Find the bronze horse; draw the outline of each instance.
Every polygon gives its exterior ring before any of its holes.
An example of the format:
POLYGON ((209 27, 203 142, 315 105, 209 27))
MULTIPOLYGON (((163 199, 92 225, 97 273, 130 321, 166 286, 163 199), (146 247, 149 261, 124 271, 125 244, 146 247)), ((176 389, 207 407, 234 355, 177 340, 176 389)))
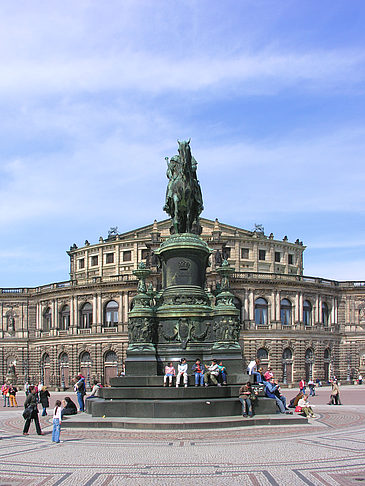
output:
POLYGON ((169 181, 166 194, 166 200, 164 209, 171 217, 175 233, 194 233, 198 232, 199 224, 199 216, 203 209, 202 197, 199 183, 196 176, 196 170, 197 162, 191 154, 190 145, 190 139, 187 141, 178 142, 179 146, 178 151, 179 155, 172 157, 169 162, 167 157, 166 159, 168 164, 167 175, 169 181))

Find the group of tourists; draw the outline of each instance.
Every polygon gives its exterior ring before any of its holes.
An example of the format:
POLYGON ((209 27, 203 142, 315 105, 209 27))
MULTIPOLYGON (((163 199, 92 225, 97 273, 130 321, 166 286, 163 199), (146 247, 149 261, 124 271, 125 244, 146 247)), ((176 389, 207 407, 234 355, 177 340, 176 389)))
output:
MULTIPOLYGON (((30 385, 24 404, 24 409, 23 416, 25 420, 23 431, 23 435, 25 436, 29 435, 29 430, 32 419, 35 425, 36 431, 38 435, 44 435, 41 429, 38 414, 39 414, 38 405, 40 402, 37 395, 38 395, 37 389, 34 385, 30 385)), ((55 403, 55 407, 53 411, 53 419, 52 442, 60 443, 60 429, 63 416, 77 414, 77 410, 76 406, 69 396, 65 398, 62 402, 58 399, 55 403)), ((47 407, 49 407, 49 399, 50 395, 50 394, 44 396, 44 399, 42 404, 43 408, 42 417, 48 413, 44 413, 47 407)))
MULTIPOLYGON (((219 361, 215 359, 212 360, 210 365, 204 365, 198 357, 193 365, 191 370, 195 381, 195 386, 209 386, 210 383, 217 386, 227 385, 227 371, 222 361, 219 361)), ((188 387, 188 364, 185 358, 181 358, 177 368, 177 374, 172 362, 167 363, 164 372, 164 386, 173 386, 173 378, 176 377, 176 387, 178 388, 183 380, 184 387, 188 387)))
MULTIPOLYGON (((274 376, 271 366, 267 367, 266 372, 260 365, 260 359, 252 359, 247 366, 247 371, 248 375, 253 376, 255 383, 264 387, 266 397, 274 399, 278 408, 278 413, 287 414, 292 414, 292 413, 287 406, 286 397, 281 393, 281 389, 278 380, 274 380, 274 376)), ((242 404, 242 416, 253 416, 252 404, 257 398, 255 393, 252 392, 252 388, 250 382, 248 382, 240 388, 239 397, 242 404)))
MULTIPOLYGON (((29 431, 30 425, 33 419, 35 425, 36 431, 38 435, 44 435, 40 427, 38 405, 42 405, 42 416, 46 416, 49 405, 50 393, 45 386, 26 385, 26 399, 24 403, 24 409, 23 416, 25 420, 23 431, 23 435, 29 435, 29 431)), ((56 443, 60 443, 60 433, 62 420, 65 415, 76 415, 78 411, 77 407, 70 397, 65 397, 63 401, 57 400, 53 411, 53 419, 52 442, 56 443)), ((85 412, 85 407, 86 385, 84 376, 80 374, 75 377, 75 381, 74 390, 76 394, 80 412, 85 412)), ((91 398, 96 396, 98 390, 103 386, 95 380, 90 396, 86 398, 91 398)))
POLYGON ((11 384, 4 383, 1 388, 1 390, 3 398, 3 407, 18 407, 18 405, 16 399, 17 389, 14 385, 10 383, 11 384))

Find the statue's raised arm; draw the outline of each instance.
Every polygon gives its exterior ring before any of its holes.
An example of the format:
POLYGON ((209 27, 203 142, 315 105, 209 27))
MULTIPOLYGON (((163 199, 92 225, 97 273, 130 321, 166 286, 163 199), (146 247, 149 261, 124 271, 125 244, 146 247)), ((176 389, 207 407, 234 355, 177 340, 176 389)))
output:
POLYGON ((196 174, 197 163, 194 157, 192 157, 190 147, 190 139, 187 141, 178 142, 178 154, 171 158, 170 161, 166 158, 168 166, 167 171, 167 176, 169 181, 166 193, 166 199, 164 209, 172 218, 173 228, 175 233, 200 233, 199 216, 203 209, 203 204, 201 190, 196 174))

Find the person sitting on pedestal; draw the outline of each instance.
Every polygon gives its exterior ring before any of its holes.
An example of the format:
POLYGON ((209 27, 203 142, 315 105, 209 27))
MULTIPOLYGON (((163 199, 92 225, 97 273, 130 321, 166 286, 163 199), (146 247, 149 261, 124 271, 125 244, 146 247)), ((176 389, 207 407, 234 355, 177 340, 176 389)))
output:
POLYGON ((253 391, 251 387, 251 384, 252 383, 248 382, 244 385, 242 385, 239 391, 239 399, 242 405, 242 413, 243 417, 248 417, 246 416, 252 417, 253 415, 252 401, 251 399, 254 395, 253 391))
POLYGON ((217 378, 219 374, 219 368, 216 359, 213 359, 210 366, 204 365, 207 370, 204 375, 204 381, 206 388, 209 384, 209 378, 210 378, 214 385, 221 386, 218 382, 217 378))
POLYGON ((203 386, 204 384, 204 367, 202 364, 200 359, 197 359, 195 363, 192 367, 192 372, 194 373, 195 379, 195 386, 203 386))
POLYGON ((258 359, 254 359, 256 360, 251 360, 251 361, 248 365, 247 369, 247 373, 254 376, 256 384, 257 383, 262 383, 262 378, 261 374, 257 371, 258 365, 260 364, 260 360, 258 359))
POLYGON ((272 377, 269 382, 266 383, 265 389, 265 393, 267 397, 275 399, 277 405, 280 413, 285 413, 292 414, 292 412, 286 410, 286 398, 280 393, 278 381, 276 383, 272 377))
POLYGON ((222 361, 221 360, 218 364, 219 372, 218 381, 223 385, 227 385, 227 371, 225 366, 224 366, 222 361))
POLYGON ((268 382, 274 376, 272 370, 270 366, 268 366, 267 370, 264 374, 264 381, 268 382))
POLYGON ((167 386, 167 381, 169 381, 169 385, 171 388, 173 378, 176 374, 176 372, 172 362, 169 362, 165 367, 164 382, 164 386, 167 386))
POLYGON ((184 383, 184 387, 187 387, 188 385, 188 376, 187 372, 188 368, 188 365, 185 358, 183 358, 180 361, 179 365, 178 363, 178 372, 176 380, 176 387, 179 387, 181 379, 181 376, 183 376, 184 383))
POLYGON ((65 415, 73 415, 77 414, 77 408, 75 404, 70 397, 65 397, 65 398, 62 402, 62 406, 61 417, 63 417, 65 415))

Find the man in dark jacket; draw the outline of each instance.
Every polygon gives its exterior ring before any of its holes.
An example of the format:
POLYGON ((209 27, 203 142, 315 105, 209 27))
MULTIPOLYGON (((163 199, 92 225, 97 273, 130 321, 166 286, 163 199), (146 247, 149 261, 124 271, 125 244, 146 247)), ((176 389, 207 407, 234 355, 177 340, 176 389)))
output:
POLYGON ((75 390, 77 394, 78 403, 79 403, 80 412, 84 412, 85 408, 84 402, 84 398, 86 394, 86 390, 85 379, 82 375, 78 375, 76 378, 75 390))
POLYGON ((26 419, 23 431, 23 435, 30 435, 28 433, 31 421, 34 420, 35 425, 36 429, 38 435, 45 435, 41 430, 38 415, 37 399, 36 394, 36 390, 34 386, 29 386, 29 393, 24 403, 24 408, 27 409, 28 407, 31 408, 31 412, 29 418, 26 419))

